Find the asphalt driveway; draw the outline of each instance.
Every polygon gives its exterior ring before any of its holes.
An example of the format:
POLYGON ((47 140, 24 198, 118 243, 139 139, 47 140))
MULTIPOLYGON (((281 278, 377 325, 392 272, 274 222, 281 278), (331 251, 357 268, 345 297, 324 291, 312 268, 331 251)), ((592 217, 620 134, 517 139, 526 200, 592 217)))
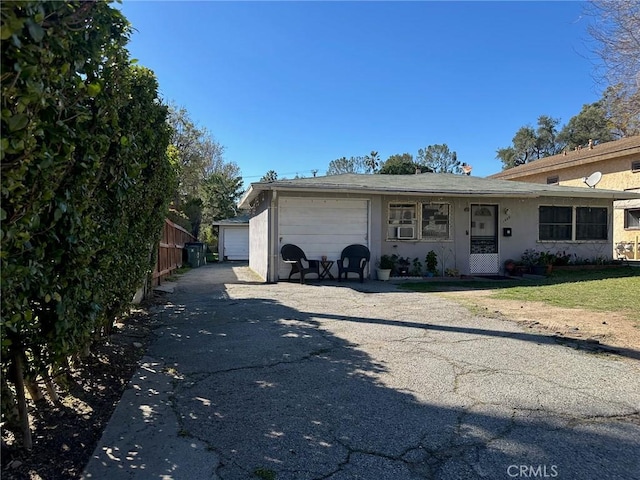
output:
POLYGON ((135 374, 85 472, 85 478, 98 479, 400 479, 507 479, 513 478, 626 479, 640 478, 640 362, 629 358, 578 351, 510 322, 474 316, 463 307, 430 293, 404 292, 384 282, 329 282, 258 284, 247 268, 215 264, 192 270, 180 278, 175 293, 167 294, 167 305, 157 309, 155 338, 139 371, 135 374))

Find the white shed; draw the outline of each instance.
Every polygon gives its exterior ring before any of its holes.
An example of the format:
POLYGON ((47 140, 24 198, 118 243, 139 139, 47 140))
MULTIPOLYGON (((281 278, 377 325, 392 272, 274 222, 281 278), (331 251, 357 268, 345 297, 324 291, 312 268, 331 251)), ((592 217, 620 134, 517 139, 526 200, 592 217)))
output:
POLYGON ((218 257, 220 261, 228 260, 245 261, 249 261, 249 215, 242 215, 236 217, 213 222, 213 226, 218 226, 219 230, 218 241, 218 257))

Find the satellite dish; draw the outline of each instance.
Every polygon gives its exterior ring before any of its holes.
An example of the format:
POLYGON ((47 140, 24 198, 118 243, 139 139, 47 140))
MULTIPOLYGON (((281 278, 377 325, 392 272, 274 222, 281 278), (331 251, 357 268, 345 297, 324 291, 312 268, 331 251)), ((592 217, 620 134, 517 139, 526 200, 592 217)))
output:
POLYGON ((595 188, 595 187, 600 181, 602 177, 602 173, 598 171, 596 171, 588 177, 585 177, 583 180, 586 185, 591 188, 595 188))

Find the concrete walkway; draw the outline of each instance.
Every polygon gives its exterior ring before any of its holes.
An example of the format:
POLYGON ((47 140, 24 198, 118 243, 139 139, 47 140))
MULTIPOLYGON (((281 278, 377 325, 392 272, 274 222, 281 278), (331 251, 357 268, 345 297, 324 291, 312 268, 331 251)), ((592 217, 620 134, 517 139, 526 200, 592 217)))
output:
POLYGON ((596 479, 640 479, 640 362, 628 358, 589 353, 558 344, 552 337, 526 331, 512 322, 476 317, 462 307, 432 294, 405 292, 383 282, 259 284, 247 268, 215 263, 181 275, 173 294, 167 294, 167 305, 157 309, 155 338, 117 408, 84 473, 87 479, 394 479, 498 479, 521 478, 596 479))

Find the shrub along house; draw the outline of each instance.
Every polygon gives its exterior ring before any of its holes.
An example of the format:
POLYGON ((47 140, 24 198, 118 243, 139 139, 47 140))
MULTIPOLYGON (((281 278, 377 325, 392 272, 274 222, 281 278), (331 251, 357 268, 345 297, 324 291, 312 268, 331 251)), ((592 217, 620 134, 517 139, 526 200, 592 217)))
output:
POLYGON ((423 262, 431 249, 438 255, 438 272, 456 268, 461 274, 496 274, 501 272, 504 261, 509 258, 518 259, 526 249, 573 253, 581 257, 611 256, 613 200, 638 199, 640 194, 630 192, 496 180, 460 175, 427 173, 411 175, 351 174, 253 183, 240 201, 239 208, 251 210, 249 266, 266 281, 271 282, 287 277, 290 269, 280 256, 280 246, 289 243, 299 245, 310 259, 338 259, 343 248, 352 243, 364 244, 370 249, 372 264, 384 254, 394 254, 423 262))

